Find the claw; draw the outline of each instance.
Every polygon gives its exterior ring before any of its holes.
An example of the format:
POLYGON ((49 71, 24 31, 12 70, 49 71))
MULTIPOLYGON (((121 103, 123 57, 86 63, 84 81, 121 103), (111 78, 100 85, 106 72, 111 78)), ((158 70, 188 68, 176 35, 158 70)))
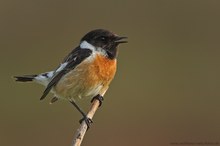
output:
POLYGON ((92 98, 91 102, 93 102, 96 98, 99 102, 99 108, 102 104, 102 103, 104 100, 103 96, 102 96, 99 94, 97 95, 96 96, 92 98))
POLYGON ((83 118, 79 120, 80 125, 84 120, 87 126, 87 129, 89 129, 91 124, 93 123, 92 119, 87 117, 88 116, 84 116, 83 118))

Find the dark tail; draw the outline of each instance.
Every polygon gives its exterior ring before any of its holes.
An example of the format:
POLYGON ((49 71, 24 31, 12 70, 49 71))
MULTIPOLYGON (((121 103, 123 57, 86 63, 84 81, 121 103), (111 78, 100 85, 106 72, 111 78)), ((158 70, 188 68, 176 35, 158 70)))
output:
POLYGON ((15 76, 13 77, 17 80, 15 81, 24 82, 33 81, 33 79, 38 75, 25 75, 23 76, 15 76))

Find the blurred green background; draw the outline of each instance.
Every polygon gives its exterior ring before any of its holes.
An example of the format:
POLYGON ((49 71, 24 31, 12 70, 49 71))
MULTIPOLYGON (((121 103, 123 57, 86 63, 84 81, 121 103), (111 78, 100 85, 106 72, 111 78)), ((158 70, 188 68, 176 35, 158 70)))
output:
MULTIPOLYGON (((90 30, 98 28, 106 28, 129 38, 129 43, 121 45, 118 60, 118 72, 105 97, 105 102, 94 118, 94 123, 86 135, 83 146, 169 146, 173 142, 189 142, 193 143, 204 142, 220 143, 220 39, 220 2, 216 0, 165 0, 109 1, 97 0, 93 1, 55 0, 0 0, 0 64, 1 68, 0 85, 1 89, 0 116, 0 146, 67 146, 71 145, 72 140, 75 130, 79 127, 78 120, 82 117, 69 103, 61 101, 49 106, 49 98, 40 103, 39 99, 45 87, 34 84, 25 84, 15 83, 11 76, 16 75, 39 73, 54 69, 70 51, 73 47, 77 46, 81 37, 90 30)), ((80 101, 84 109, 88 106, 89 100, 80 101)))

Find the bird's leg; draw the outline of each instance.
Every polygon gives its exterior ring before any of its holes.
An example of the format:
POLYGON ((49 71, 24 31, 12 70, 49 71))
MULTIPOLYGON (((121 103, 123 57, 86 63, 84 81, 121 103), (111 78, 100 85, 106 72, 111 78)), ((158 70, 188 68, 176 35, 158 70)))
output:
POLYGON ((93 123, 92 119, 88 118, 87 116, 82 110, 75 102, 76 101, 70 100, 70 103, 75 106, 76 109, 82 114, 83 118, 79 121, 80 123, 81 124, 84 120, 85 122, 86 123, 88 128, 90 128, 91 123, 93 123))
POLYGON ((102 104, 102 103, 104 100, 103 96, 102 96, 100 94, 96 95, 96 96, 92 98, 91 103, 96 99, 99 101, 99 108, 102 104))

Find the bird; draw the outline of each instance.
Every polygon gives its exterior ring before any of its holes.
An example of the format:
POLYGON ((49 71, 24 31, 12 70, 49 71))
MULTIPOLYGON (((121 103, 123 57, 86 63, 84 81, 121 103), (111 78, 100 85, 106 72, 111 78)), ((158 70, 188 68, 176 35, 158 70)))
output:
POLYGON ((92 99, 91 102, 96 98, 99 102, 99 106, 101 106, 104 99, 102 95, 108 90, 110 84, 114 77, 116 72, 117 66, 118 45, 123 43, 127 43, 127 37, 117 35, 115 33, 105 29, 95 29, 85 34, 81 39, 79 45, 75 48, 67 55, 56 69, 51 71, 38 74, 30 75, 14 76, 17 82, 32 82, 32 81, 45 86, 46 87, 40 99, 43 100, 49 93, 53 93, 53 97, 49 103, 53 103, 60 99, 63 99, 68 101, 75 106, 76 109, 82 114, 83 118, 79 122, 85 121, 88 128, 93 121, 89 118, 86 115, 80 107, 76 104, 76 99, 81 99, 88 98, 92 99))

